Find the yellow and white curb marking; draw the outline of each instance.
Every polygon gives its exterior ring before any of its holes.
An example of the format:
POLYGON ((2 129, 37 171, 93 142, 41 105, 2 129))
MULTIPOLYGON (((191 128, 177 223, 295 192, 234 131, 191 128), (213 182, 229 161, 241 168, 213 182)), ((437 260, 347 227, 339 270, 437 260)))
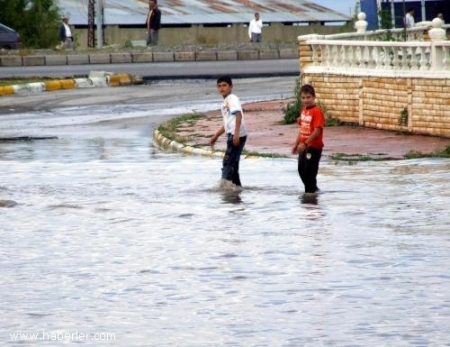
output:
MULTIPOLYGON (((163 150, 168 150, 181 153, 183 154, 204 156, 214 158, 218 158, 222 159, 224 155, 224 151, 215 151, 210 149, 193 147, 194 146, 184 145, 177 142, 169 139, 163 136, 158 130, 154 130, 153 135, 153 142, 155 146, 163 150)), ((243 158, 247 159, 251 159, 260 158, 260 156, 256 155, 244 155, 243 158)))
POLYGON ((161 149, 165 150, 169 150, 185 154, 193 155, 197 155, 218 158, 223 158, 224 152, 218 151, 214 151, 209 149, 199 148, 193 147, 188 145, 184 145, 177 142, 169 139, 163 136, 158 130, 154 130, 153 135, 153 141, 156 146, 161 149))
POLYGON ((142 78, 138 76, 132 76, 125 73, 119 74, 115 74, 103 72, 91 72, 88 78, 60 79, 62 80, 51 80, 43 82, 34 82, 30 83, 5 86, 0 86, 0 96, 7 95, 40 92, 74 89, 82 88, 107 87, 128 86, 134 84, 142 84, 143 82, 142 78))

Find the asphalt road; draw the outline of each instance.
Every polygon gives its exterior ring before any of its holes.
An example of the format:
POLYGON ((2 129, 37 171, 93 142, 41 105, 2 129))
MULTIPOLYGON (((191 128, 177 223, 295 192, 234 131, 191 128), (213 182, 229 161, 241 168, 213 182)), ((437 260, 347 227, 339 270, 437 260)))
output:
POLYGON ((299 76, 299 64, 297 59, 278 59, 276 60, 221 61, 187 62, 117 64, 75 65, 54 66, 0 67, 0 78, 23 77, 49 77, 58 78, 82 76, 86 76, 92 71, 106 71, 116 73, 127 73, 140 75, 146 80, 177 79, 186 79, 199 78, 208 79, 215 78, 220 75, 228 74, 235 78, 264 77, 299 76))
MULTIPOLYGON (((166 109, 176 107, 190 107, 195 110, 199 106, 212 104, 218 107, 221 99, 217 92, 215 80, 194 79, 156 81, 145 85, 138 85, 118 87, 94 88, 84 88, 51 92, 28 92, 0 97, 0 122, 3 120, 2 116, 13 113, 29 113, 23 117, 34 117, 34 113, 41 111, 49 111, 60 108, 73 108, 75 113, 78 107, 106 107, 104 112, 108 113, 108 107, 118 105, 127 109, 133 109, 133 107, 148 109, 166 109)), ((234 86, 233 90, 240 98, 242 102, 249 102, 263 100, 285 99, 293 96, 296 77, 289 77, 282 76, 277 77, 233 79, 234 86)), ((94 112, 83 109, 79 113, 88 114, 94 112)))

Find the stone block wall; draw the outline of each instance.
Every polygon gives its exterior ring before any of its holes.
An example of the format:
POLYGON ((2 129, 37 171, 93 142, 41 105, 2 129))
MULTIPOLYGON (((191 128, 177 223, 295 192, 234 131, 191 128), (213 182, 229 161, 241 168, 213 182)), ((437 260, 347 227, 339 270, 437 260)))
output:
POLYGON ((435 75, 416 77, 412 74, 408 76, 382 76, 374 73, 373 77, 366 72, 360 75, 353 70, 350 74, 344 70, 341 74, 331 73, 325 70, 311 69, 311 58, 312 54, 308 46, 300 42, 299 49, 301 80, 301 84, 310 83, 315 87, 317 99, 323 103, 331 116, 345 122, 352 123, 371 128, 405 132, 450 138, 450 78, 445 78, 445 72, 440 76, 435 75))

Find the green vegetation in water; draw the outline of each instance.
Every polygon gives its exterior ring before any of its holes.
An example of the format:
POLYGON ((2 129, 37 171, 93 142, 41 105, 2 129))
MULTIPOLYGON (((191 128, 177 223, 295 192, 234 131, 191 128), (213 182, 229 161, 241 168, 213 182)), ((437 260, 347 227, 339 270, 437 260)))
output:
POLYGON ((405 155, 405 158, 408 159, 429 158, 450 158, 450 146, 447 146, 445 149, 436 151, 431 153, 425 154, 419 151, 412 150, 405 155))
POLYGON ((273 153, 263 153, 252 151, 248 151, 244 150, 242 154, 245 156, 252 157, 252 156, 264 158, 288 158, 286 157, 288 156, 279 154, 273 153))
POLYGON ((334 153, 329 157, 333 160, 338 161, 345 161, 349 163, 350 164, 352 164, 356 162, 371 161, 381 161, 388 160, 392 159, 385 156, 387 155, 383 153, 365 154, 352 154, 338 153, 334 153))
POLYGON ((191 126, 199 119, 204 116, 200 114, 193 113, 189 114, 184 114, 180 116, 167 121, 162 124, 158 127, 158 131, 165 137, 176 142, 183 144, 187 142, 189 138, 182 136, 178 136, 177 132, 180 127, 191 126))

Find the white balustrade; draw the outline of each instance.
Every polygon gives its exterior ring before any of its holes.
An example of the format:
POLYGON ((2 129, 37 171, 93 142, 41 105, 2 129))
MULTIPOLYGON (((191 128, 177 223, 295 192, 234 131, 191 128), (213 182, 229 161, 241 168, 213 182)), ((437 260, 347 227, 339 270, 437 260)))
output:
POLYGON ((311 66, 318 67, 325 67, 329 70, 337 69, 342 70, 370 70, 409 71, 450 71, 450 41, 430 42, 398 42, 354 41, 341 41, 311 40, 306 42, 312 47, 312 62, 311 66))
MULTIPOLYGON (((369 32, 363 32, 361 23, 357 33, 348 33, 332 35, 308 35, 299 37, 299 40, 304 41, 312 48, 312 63, 307 65, 307 69, 323 69, 340 73, 356 71, 363 71, 381 73, 389 71, 389 73, 409 73, 422 74, 436 73, 441 77, 450 77, 446 74, 445 76, 439 75, 440 72, 450 72, 450 42, 447 38, 445 29, 449 29, 450 25, 444 25, 440 19, 436 18, 431 22, 423 23, 419 26, 409 29, 378 30, 369 32), (431 41, 424 41, 425 33, 429 35, 431 41), (397 41, 385 41, 388 36, 397 41), (407 41, 404 41, 406 35, 407 41)), ((362 12, 359 16, 360 21, 365 21, 364 15, 362 12)))

